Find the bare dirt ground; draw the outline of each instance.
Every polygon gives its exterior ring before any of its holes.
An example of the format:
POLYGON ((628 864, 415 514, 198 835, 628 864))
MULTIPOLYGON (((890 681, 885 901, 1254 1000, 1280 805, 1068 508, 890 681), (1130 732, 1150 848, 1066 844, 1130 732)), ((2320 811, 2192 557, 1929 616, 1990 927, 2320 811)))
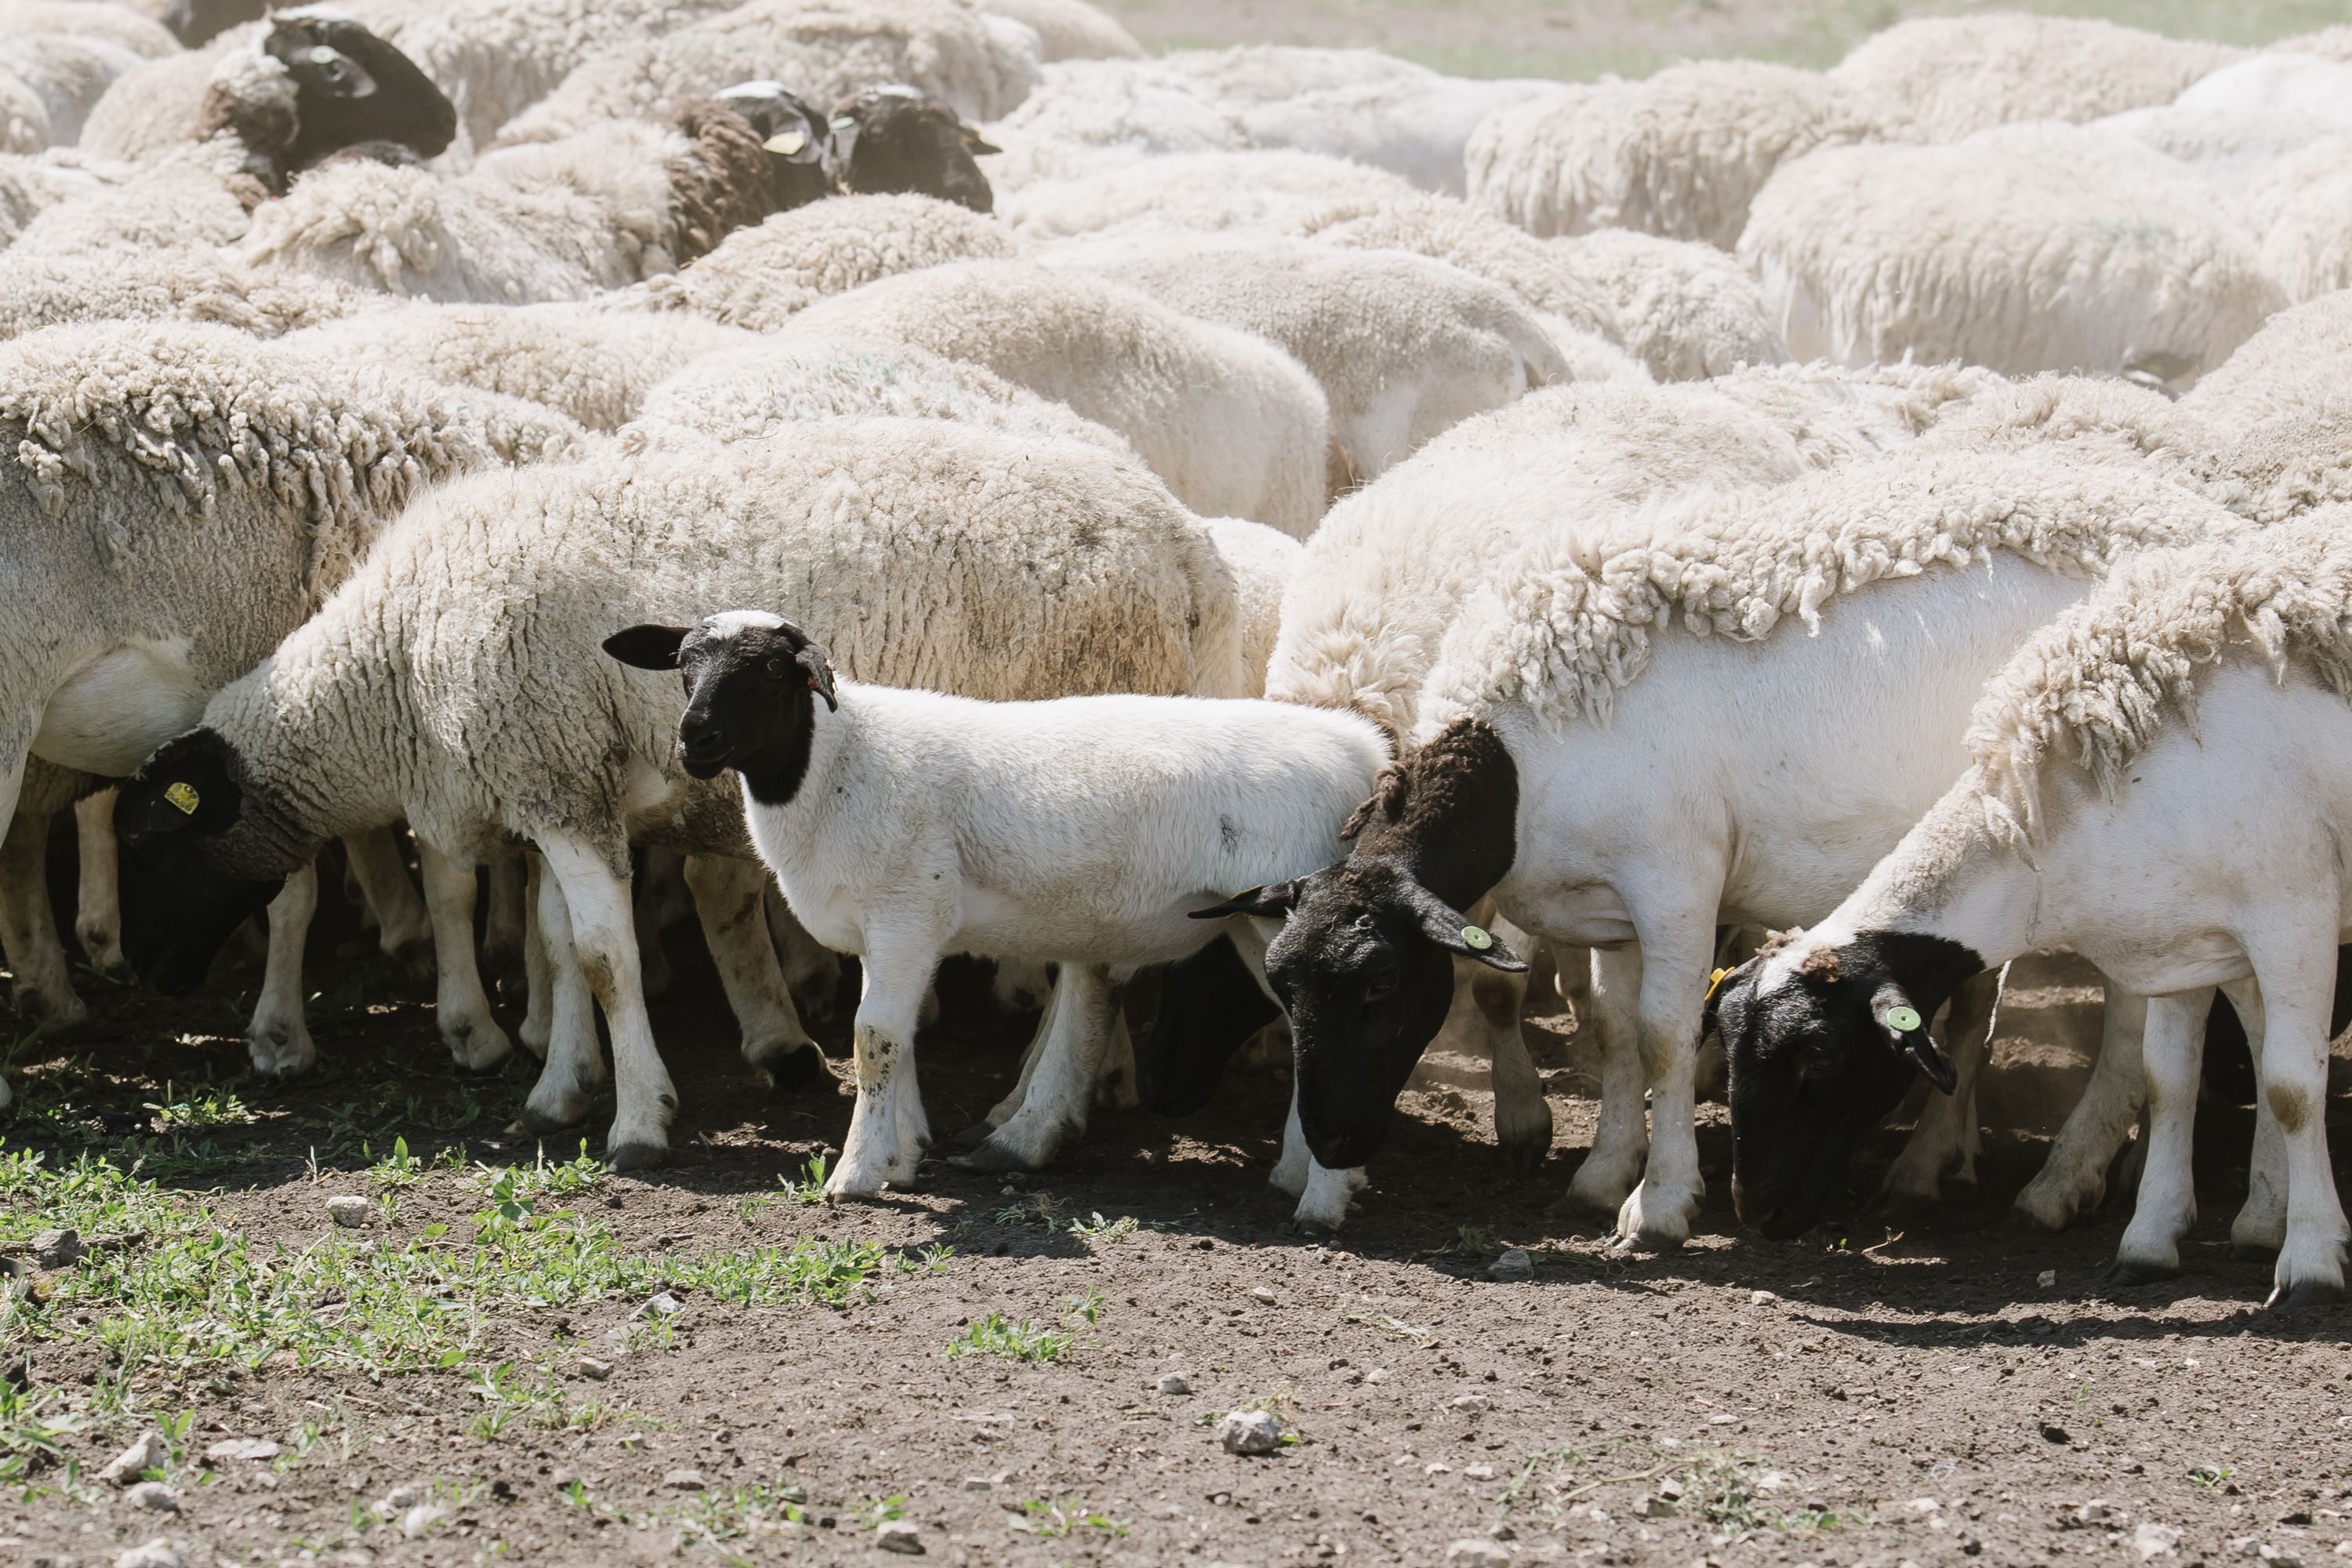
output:
MULTIPOLYGON (((0 1152, 0 1241, 77 1222, 87 1242, 130 1237, 53 1273, 21 1257, 0 1333, 0 1562, 92 1568, 161 1539, 186 1563, 881 1563, 882 1524, 912 1525, 926 1557, 951 1564, 1708 1563, 1922 1564, 2057 1560, 2319 1563, 2352 1536, 2352 1308, 2266 1316, 2267 1265, 2228 1256, 2252 1114, 2209 1105, 2199 1124, 2201 1213, 2176 1283, 2104 1295, 2095 1284, 2125 1216, 2113 1208, 2055 1237, 2008 1229, 2002 1211, 2041 1157, 2039 1138, 1998 1136, 1941 1222, 1898 1237, 1857 1216, 1787 1245, 1739 1233, 1720 1184, 1729 1152, 1720 1106, 1704 1107, 1709 1211, 1680 1256, 1612 1258, 1600 1222, 1550 1212, 1594 1127, 1584 1053, 1555 994, 1531 986, 1559 1135, 1538 1177, 1502 1173, 1473 1062, 1439 1055, 1339 1242, 1302 1238, 1266 1184, 1287 1091, 1278 1071, 1233 1078, 1207 1113, 1181 1124, 1107 1110, 1060 1167, 1014 1184, 932 1163, 918 1193, 833 1210, 795 1184, 845 1135, 851 1100, 833 1091, 770 1099, 754 1087, 691 926, 668 934, 677 980, 654 1017, 682 1099, 674 1167, 640 1180, 502 1133, 530 1074, 464 1075, 436 1042, 427 988, 373 955, 338 910, 311 943, 321 1070, 289 1086, 251 1080, 236 1032, 259 965, 226 959, 207 992, 170 1002, 89 980, 100 1017, 79 1039, 21 1044, 10 1071, 21 1100, 0 1152), (157 1512, 96 1472, 149 1426, 166 1434, 153 1468, 177 1506, 157 1512), (1265 1407, 1286 1440, 1265 1458, 1228 1455, 1210 1426, 1220 1411, 1265 1407), (1533 1279, 1498 1284, 1487 1271, 1503 1247, 1534 1249, 1533 1279), (369 1200, 362 1229, 329 1223, 332 1195, 369 1200)), ((1009 1084, 1025 1025, 997 1016, 976 971, 951 971, 921 1055, 926 1098, 941 1133, 981 1113, 1009 1084)), ((2063 1058, 2095 997, 2056 970, 2011 1014, 2059 1043, 2004 1042, 2022 1068, 2063 1058)), ((1853 1185, 1857 1213, 1900 1139, 1886 1133, 1853 1185)), ((2340 1152, 2351 1108, 2340 1077, 2329 1108, 2340 1152)), ((840 1056, 842 1016, 818 1030, 840 1056)))

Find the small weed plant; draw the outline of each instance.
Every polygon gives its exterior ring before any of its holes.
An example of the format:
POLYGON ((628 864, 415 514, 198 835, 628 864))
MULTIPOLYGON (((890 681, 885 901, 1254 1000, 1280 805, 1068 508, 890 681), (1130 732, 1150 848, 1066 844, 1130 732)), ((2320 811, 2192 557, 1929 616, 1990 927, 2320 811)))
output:
POLYGON ((1024 1500, 1013 1505, 1005 1521, 1009 1528, 1042 1538, 1060 1538, 1082 1531, 1097 1531, 1118 1538, 1129 1535, 1129 1526, 1076 1497, 1024 1500))

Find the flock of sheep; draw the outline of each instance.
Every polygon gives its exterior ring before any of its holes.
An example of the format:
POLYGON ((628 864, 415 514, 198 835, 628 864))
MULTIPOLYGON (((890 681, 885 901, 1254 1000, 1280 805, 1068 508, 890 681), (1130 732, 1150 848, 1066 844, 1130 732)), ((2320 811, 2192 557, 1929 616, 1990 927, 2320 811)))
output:
POLYGON ((266 908, 269 962, 249 1034, 261 1072, 307 1068, 301 945, 331 839, 391 953, 437 970, 439 1031, 469 1068, 508 1056, 483 977, 523 976, 532 1131, 577 1125, 613 1057, 615 1166, 659 1163, 677 1100, 647 1019, 666 920, 698 918, 754 1068, 783 1088, 829 1072, 803 1025, 856 953, 856 1109, 833 1195, 910 1181, 930 1142, 913 1054, 941 957, 971 952, 1045 1009, 1016 1089, 960 1142, 981 1169, 1036 1168, 1078 1136, 1097 1095, 1183 1115, 1260 1028, 1288 1028, 1298 1071, 1277 1184, 1307 1225, 1341 1224, 1415 1061, 1457 1005, 1485 1024, 1505 1158, 1540 1163, 1552 1123, 1518 1026, 1531 948, 1582 984, 1604 1052, 1601 1123, 1569 1192, 1643 1247, 1681 1243, 1703 1200, 1692 1105, 1706 1038, 1728 1050, 1739 1215, 1772 1235, 1813 1224, 1861 1140, 1923 1076, 1935 1089, 1886 1188, 1916 1205, 1976 1156, 1975 1083, 2008 959, 2065 944, 2105 972, 2108 1021, 2097 1071, 2020 1207, 2053 1227, 2093 1205, 2137 1121, 2140 1200, 2116 1278, 2177 1270, 2200 1051, 2216 986, 2243 1022, 2263 1084, 2240 1246, 2273 1250, 2289 1304, 2341 1295, 2347 1230, 2325 1144, 2326 1072, 2352 774, 2352 28, 2248 52, 2080 21, 1990 14, 1893 26, 1826 73, 1725 60, 1590 85, 1455 80, 1370 51, 1256 47, 1150 58, 1085 0, 376 0, 261 14, 236 0, 0 0, 0 930, 20 1007, 58 1027, 84 1018, 39 871, 53 816, 74 810, 83 868, 77 934, 92 961, 180 993, 266 908), (1150 1039, 1128 1038, 1120 994, 1144 967, 1172 966, 1150 1039))

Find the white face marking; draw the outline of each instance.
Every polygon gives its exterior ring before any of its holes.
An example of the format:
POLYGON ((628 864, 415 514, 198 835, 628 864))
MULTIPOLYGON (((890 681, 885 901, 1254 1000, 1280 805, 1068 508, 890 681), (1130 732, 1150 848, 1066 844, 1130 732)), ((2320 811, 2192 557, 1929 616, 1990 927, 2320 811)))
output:
POLYGON ((761 610, 738 610, 716 614, 704 618, 698 629, 706 639, 725 640, 747 629, 774 630, 785 625, 781 616, 761 610))

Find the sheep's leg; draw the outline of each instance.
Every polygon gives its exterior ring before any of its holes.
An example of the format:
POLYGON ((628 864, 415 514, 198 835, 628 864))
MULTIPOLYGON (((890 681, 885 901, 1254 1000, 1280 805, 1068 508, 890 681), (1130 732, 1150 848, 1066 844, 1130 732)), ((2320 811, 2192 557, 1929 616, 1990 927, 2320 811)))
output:
MULTIPOLYGON (((2284 1132, 2263 1093, 2255 1096, 2255 1127, 2248 1162, 2247 1198, 2232 1222, 2231 1246, 2233 1256, 2247 1259, 2270 1259, 2283 1248, 2286 1237, 2289 1184, 2284 1132)), ((2263 1007, 2263 993, 2257 984, 2222 988, 2240 1013, 2245 1029, 2258 1081, 2262 1072, 2263 1037, 2256 1026, 2263 1007)))
POLYGON ((0 844, 0 944, 15 977, 14 1000, 18 1011, 49 1028, 58 1029, 79 1024, 88 1017, 88 1008, 73 989, 65 952, 54 920, 45 872, 46 847, 54 813, 27 804, 18 810, 0 844))
MULTIPOLYGON (((409 879, 395 829, 388 826, 344 836, 347 868, 377 921, 379 950, 419 978, 434 965, 432 921, 426 906, 409 879)), ((469 926, 466 944, 472 945, 469 926)))
MULTIPOLYGON (((544 878, 543 863, 534 851, 521 858, 522 880, 525 892, 520 931, 520 947, 526 984, 526 1016, 517 1034, 520 1046, 542 1062, 546 1059, 553 1031, 555 976, 540 911, 544 878)), ((580 997, 585 998, 583 980, 580 997)))
POLYGON ((659 998, 670 989, 673 975, 661 938, 662 923, 660 918, 661 891, 656 887, 656 879, 671 871, 668 863, 678 858, 666 850, 649 849, 643 852, 645 866, 631 881, 633 930, 639 958, 641 993, 647 998, 659 998))
POLYGON ((1024 1049, 1014 1086, 982 1120, 956 1134, 950 1142, 966 1151, 977 1148, 1019 1111, 1026 1099, 1047 1040, 1053 1036, 1058 998, 1063 994, 1059 986, 1050 985, 1044 994, 1044 1005, 1038 1024, 1024 1049))
POLYGON ((2147 1151, 2135 1211, 2103 1283, 2112 1287, 2126 1287, 2176 1277, 2179 1272, 2178 1243, 2197 1218, 2191 1158, 2205 1017, 2211 1005, 2212 991, 2209 986, 2176 995, 2148 998, 2142 1048, 2148 1129, 2145 1142, 2147 1151))
POLYGON ((520 856, 492 862, 486 869, 488 910, 481 944, 479 968, 512 1001, 519 975, 528 991, 526 943, 530 897, 528 867, 520 856))
POLYGON ((1930 1093, 1916 1128, 1882 1184, 1877 1201, 1890 1225, 1909 1225, 1932 1215, 1940 1204, 1942 1179, 1958 1163, 1966 1164, 1966 1180, 1973 1184, 1975 1088, 1989 1048, 1988 1033, 1996 1013, 2001 972, 1990 971, 1962 983, 1952 996, 1941 1026, 1942 1043, 1954 1066, 1957 1082, 1951 1094, 1930 1093))
POLYGON ((782 977, 803 1025, 831 1019, 841 973, 839 956, 820 942, 793 915, 772 875, 764 879, 762 896, 768 931, 782 967, 782 977))
POLYGON ((1639 1051, 1650 1087, 1650 1151, 1641 1182, 1619 1210, 1616 1230, 1622 1249, 1661 1250, 1680 1247, 1703 1205, 1705 1192, 1696 1141, 1695 1083, 1697 1047, 1713 952, 1717 890, 1709 889, 1704 903, 1643 919, 1643 911, 1635 910, 1636 930, 1642 932, 1643 972, 1637 1012, 1639 1051))
POLYGON ((560 885, 580 966, 604 1016, 612 1044, 618 1110, 605 1148, 607 1163, 617 1172, 657 1166, 667 1159, 667 1129, 677 1105, 676 1093, 653 1037, 638 975, 638 957, 628 882, 588 840, 551 833, 539 841, 549 871, 560 885))
POLYGON ((2138 1116, 2146 1089, 2140 1041, 2146 1024, 2147 998, 2108 982, 2100 1054, 2081 1098, 2054 1140, 2042 1169, 2014 1199, 2014 1210, 2034 1224, 2052 1231, 2063 1229, 2078 1213, 2095 1210, 2105 1199, 2106 1172, 2138 1116))
POLYGON ((1122 1110, 1139 1109, 1142 1103, 1137 1085, 1137 1068, 1133 1043, 1123 1010, 1113 1015, 1110 1039, 1100 1064, 1095 1084, 1094 1098, 1097 1104, 1122 1110))
POLYGON ((474 958, 473 917, 477 886, 473 870, 458 867, 420 837, 416 840, 425 907, 432 923, 432 942, 436 963, 436 1026, 457 1063, 473 1070, 487 1070, 506 1059, 513 1047, 495 1019, 474 958))
POLYGON ((268 907, 268 942, 264 982, 248 1029, 249 1056, 257 1070, 267 1076, 290 1076, 306 1071, 315 1063, 316 1050, 306 1025, 302 983, 303 951, 319 895, 315 860, 289 876, 281 891, 268 907))
POLYGON ((683 875, 725 992, 741 1029, 743 1057, 765 1086, 791 1092, 826 1079, 823 1054, 802 1026, 778 962, 765 908, 766 870, 758 861, 691 855, 684 860, 683 875))
POLYGON ((1019 1110, 966 1158, 967 1164, 982 1171, 1036 1170, 1049 1163, 1085 1131, 1092 1089, 1106 1051, 1124 985, 1112 980, 1108 966, 1064 961, 1061 964, 1052 1015, 1052 1033, 1044 1040, 1031 1080, 1019 1110))
MULTIPOLYGON (((2352 1238, 2329 1159, 2325 1122, 2329 1058, 2329 1036, 2336 970, 2336 922, 2330 907, 2322 941, 2246 942, 2255 978, 2226 987, 2233 1005, 2248 1022, 2248 1038, 2261 1041, 2256 1060, 2262 1100, 2275 1120, 2285 1157, 2286 1226, 2274 1269, 2274 1289, 2266 1305, 2284 1311, 2345 1300, 2345 1255, 2352 1238), (2250 1000, 2262 1021, 2259 1037, 2247 1006, 2250 1000)), ((2315 937, 2322 921, 2306 922, 2315 937)))
POLYGON ((940 960, 939 940, 929 933, 898 933, 868 930, 862 957, 864 994, 855 1020, 853 1040, 857 1094, 849 1133, 824 1190, 829 1199, 877 1195, 886 1184, 910 1185, 929 1140, 916 1076, 915 1044, 923 1000, 940 960))
POLYGON ((1638 942, 1592 950, 1588 1000, 1601 1057, 1601 1105, 1593 1146, 1571 1180, 1562 1205, 1569 1209, 1615 1215, 1639 1180, 1650 1149, 1645 1110, 1646 1084, 1640 1053, 1637 1009, 1642 991, 1643 954, 1638 942))
MULTIPOLYGON (((1523 1176, 1535 1173, 1550 1150, 1553 1122, 1540 1077, 1528 1052, 1520 1022, 1527 984, 1525 973, 1496 971, 1483 964, 1472 964, 1469 986, 1472 999, 1486 1028, 1496 1142, 1507 1168, 1523 1176)), ((1485 921, 1475 909, 1470 922, 1484 924, 1514 951, 1529 955, 1536 950, 1535 938, 1495 912, 1491 900, 1483 900, 1485 921)))
POLYGON ((594 1091, 604 1079, 605 1064, 594 1025, 593 992, 580 962, 568 901, 560 879, 539 854, 533 856, 530 872, 536 917, 530 951, 539 959, 532 999, 532 1016, 526 1019, 521 1035, 527 1047, 531 1043, 534 1017, 543 1020, 540 1051, 545 1064, 530 1094, 522 1116, 509 1131, 540 1135, 576 1126, 585 1119, 594 1091))
POLYGON ((121 917, 118 846, 112 826, 112 813, 120 791, 111 787, 82 798, 75 804, 79 872, 76 932, 89 963, 103 972, 117 972, 128 967, 121 945, 121 917))
POLYGON ((1010 1014, 1041 1006, 1050 989, 1051 982, 1046 964, 1040 961, 999 958, 996 962, 996 972, 992 984, 992 994, 998 1005, 1010 1014))

